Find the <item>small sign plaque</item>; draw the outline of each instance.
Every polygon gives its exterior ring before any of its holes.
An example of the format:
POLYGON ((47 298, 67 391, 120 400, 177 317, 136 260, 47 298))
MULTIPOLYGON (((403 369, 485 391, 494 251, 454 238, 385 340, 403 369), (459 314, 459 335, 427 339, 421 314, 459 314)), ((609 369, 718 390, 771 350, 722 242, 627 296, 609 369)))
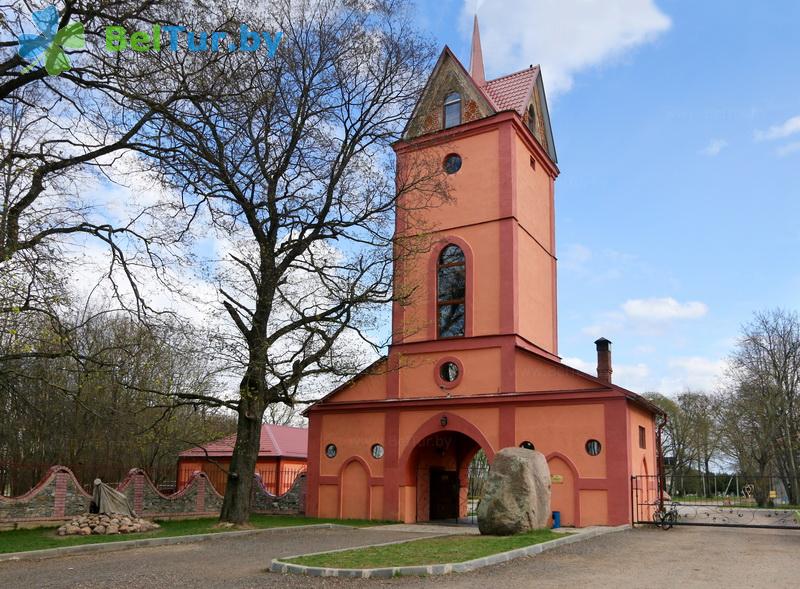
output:
POLYGON ((551 483, 554 484, 563 484, 564 479, 563 475, 559 475, 555 474, 551 476, 551 483))
POLYGON ((774 490, 770 490, 769 494, 769 498, 772 499, 776 499, 777 497, 777 492, 774 490))

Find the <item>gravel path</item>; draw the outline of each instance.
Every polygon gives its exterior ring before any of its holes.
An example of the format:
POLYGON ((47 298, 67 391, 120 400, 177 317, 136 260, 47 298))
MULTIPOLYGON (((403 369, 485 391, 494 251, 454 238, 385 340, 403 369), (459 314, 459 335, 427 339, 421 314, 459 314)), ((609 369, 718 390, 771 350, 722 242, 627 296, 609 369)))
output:
POLYGON ((415 534, 372 530, 298 530, 269 533, 252 537, 223 539, 188 545, 146 548, 96 555, 74 556, 42 561, 0 564, 0 587, 71 587, 202 587, 210 589, 279 587, 285 589, 304 587, 387 587, 420 588, 447 587, 477 589, 529 589, 533 587, 606 587, 616 589, 630 587, 678 587, 682 589, 697 587, 777 588, 798 586, 800 531, 752 530, 683 527, 668 531, 641 529, 610 534, 542 554, 467 574, 425 578, 401 578, 383 581, 308 578, 294 575, 280 575, 263 572, 272 557, 410 538, 415 534))

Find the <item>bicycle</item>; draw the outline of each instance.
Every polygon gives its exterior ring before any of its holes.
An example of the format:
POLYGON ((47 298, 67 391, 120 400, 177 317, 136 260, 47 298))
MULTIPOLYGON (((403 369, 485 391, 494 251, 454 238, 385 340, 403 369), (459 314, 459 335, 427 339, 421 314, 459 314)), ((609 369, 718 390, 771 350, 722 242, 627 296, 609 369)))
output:
POLYGON ((665 530, 669 530, 674 526, 678 518, 677 503, 672 502, 667 510, 662 504, 653 514, 653 524, 665 530))

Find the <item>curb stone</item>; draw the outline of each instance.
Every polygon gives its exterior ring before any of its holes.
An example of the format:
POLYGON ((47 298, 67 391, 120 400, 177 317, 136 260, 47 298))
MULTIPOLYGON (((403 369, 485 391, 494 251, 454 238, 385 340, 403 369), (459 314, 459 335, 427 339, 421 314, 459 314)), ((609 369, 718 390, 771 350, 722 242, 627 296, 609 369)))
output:
POLYGON ((135 539, 123 541, 90 544, 11 553, 0 553, 0 562, 41 560, 46 559, 81 554, 111 552, 142 547, 173 545, 187 543, 193 543, 222 538, 239 537, 259 534, 269 532, 283 532, 300 529, 333 529, 337 528, 356 529, 362 529, 340 524, 325 523, 296 526, 283 526, 279 527, 188 535, 157 538, 135 539))
MULTIPOLYGON (((369 548, 404 544, 418 540, 452 536, 452 533, 443 533, 439 534, 428 534, 424 536, 402 540, 348 547, 305 554, 301 555, 289 556, 273 559, 269 571, 274 572, 285 572, 297 574, 305 574, 311 576, 371 577, 378 577, 382 578, 395 576, 399 568, 418 568, 416 567, 388 567, 372 569, 341 569, 322 567, 311 567, 282 561, 281 559, 292 559, 301 556, 311 556, 323 554, 331 554, 364 548, 369 548)), ((428 568, 432 566, 444 566, 442 565, 426 565, 420 568, 428 568)))
POLYGON ((453 534, 445 534, 392 542, 277 558, 271 561, 269 571, 275 573, 304 574, 310 576, 353 578, 390 578, 394 576, 417 576, 428 575, 432 576, 468 572, 520 558, 539 554, 561 546, 571 544, 603 535, 630 529, 628 524, 614 527, 600 527, 576 533, 549 541, 494 554, 464 562, 439 564, 357 569, 334 568, 307 566, 283 561, 306 556, 313 556, 321 554, 332 554, 362 548, 369 548, 407 543, 434 537, 451 536, 453 534))

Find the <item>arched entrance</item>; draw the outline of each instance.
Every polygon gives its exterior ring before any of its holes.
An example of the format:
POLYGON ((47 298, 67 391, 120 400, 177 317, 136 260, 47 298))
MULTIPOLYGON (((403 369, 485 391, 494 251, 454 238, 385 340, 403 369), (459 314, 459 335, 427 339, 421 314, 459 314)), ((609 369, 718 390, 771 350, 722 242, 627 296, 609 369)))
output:
POLYGON ((415 486, 415 521, 454 521, 462 520, 474 512, 475 497, 471 496, 470 489, 476 489, 475 477, 485 477, 488 472, 488 464, 481 470, 472 462, 481 447, 479 443, 465 434, 455 431, 443 431, 429 435, 416 444, 407 464, 409 482, 415 486))
POLYGON ((488 474, 488 466, 494 458, 495 450, 480 429, 459 415, 448 412, 443 412, 434 415, 420 425, 405 447, 399 459, 400 474, 400 517, 404 522, 431 521, 431 505, 433 500, 433 518, 448 520, 465 517, 475 502, 469 498, 470 464, 480 449, 485 456, 483 475, 488 474))

